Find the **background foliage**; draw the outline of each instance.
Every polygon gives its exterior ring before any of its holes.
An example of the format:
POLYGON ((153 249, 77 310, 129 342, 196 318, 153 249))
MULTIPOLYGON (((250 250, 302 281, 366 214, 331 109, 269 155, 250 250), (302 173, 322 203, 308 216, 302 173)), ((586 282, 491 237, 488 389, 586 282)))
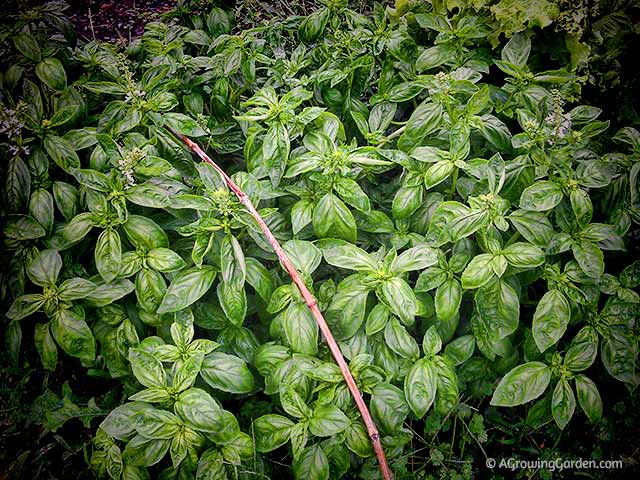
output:
MULTIPOLYGON (((194 137, 250 196, 318 299, 369 405, 397 478, 469 478, 488 475, 484 457, 623 459, 630 471, 637 461, 637 385, 640 266, 638 251, 640 145, 633 76, 628 66, 638 6, 631 2, 412 1, 370 5, 327 0, 309 15, 234 27, 233 14, 208 2, 184 2, 127 45, 78 41, 61 2, 23 11, 3 25, 0 130, 3 161, 3 273, 0 293, 5 304, 2 395, 3 461, 10 476, 137 478, 378 478, 377 465, 357 410, 297 290, 283 274, 257 226, 209 166, 197 163, 169 129, 194 137)), ((549 472, 523 472, 519 475, 550 476, 549 472)))

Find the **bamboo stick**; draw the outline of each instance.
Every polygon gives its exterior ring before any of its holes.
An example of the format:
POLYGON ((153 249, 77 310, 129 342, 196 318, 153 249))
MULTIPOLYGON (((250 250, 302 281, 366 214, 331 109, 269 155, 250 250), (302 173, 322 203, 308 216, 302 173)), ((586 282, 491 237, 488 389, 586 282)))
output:
POLYGON ((197 144, 185 136, 172 130, 174 134, 184 142, 201 160, 211 165, 222 177, 227 185, 233 192, 241 203, 258 223, 265 236, 275 252, 281 263, 288 273, 304 299, 307 306, 312 313, 324 337, 335 360, 339 367, 361 415, 368 432, 384 480, 392 480, 392 474, 388 465, 377 428, 371 416, 367 406, 335 339, 320 310, 316 300, 306 286, 295 268, 277 240, 246 194, 233 181, 197 144))

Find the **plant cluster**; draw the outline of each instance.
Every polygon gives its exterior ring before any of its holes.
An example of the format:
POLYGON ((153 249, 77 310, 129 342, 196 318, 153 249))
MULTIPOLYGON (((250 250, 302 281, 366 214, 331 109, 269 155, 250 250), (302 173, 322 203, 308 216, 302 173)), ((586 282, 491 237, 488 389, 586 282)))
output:
POLYGON ((485 413, 516 407, 528 428, 562 430, 571 422, 601 422, 608 409, 600 388, 612 379, 634 391, 638 384, 640 262, 631 247, 640 222, 640 132, 628 126, 609 137, 602 109, 580 103, 584 79, 578 65, 547 60, 543 70, 532 22, 509 29, 495 19, 498 13, 526 3, 513 0, 496 2, 487 13, 468 2, 397 3, 396 8, 376 4, 369 16, 355 12, 342 0, 327 0, 312 14, 233 33, 231 15, 216 6, 192 15, 187 8, 171 21, 148 23, 144 35, 123 48, 99 41, 76 46, 59 3, 28 12, 3 35, 7 54, 1 77, 0 147, 3 157, 3 247, 7 257, 2 278, 7 354, 12 363, 54 372, 71 363, 90 378, 108 379, 111 402, 107 409, 75 406, 67 385, 61 400, 74 407, 47 423, 54 430, 70 417, 107 415, 96 428, 88 459, 95 476, 114 479, 179 479, 270 478, 281 473, 307 479, 378 478, 379 472, 364 423, 303 299, 283 271, 259 227, 211 165, 197 163, 173 131, 191 137, 209 152, 251 199, 317 299, 379 428, 383 445, 396 478, 426 478, 447 454, 433 439, 452 430, 461 465, 448 473, 469 479, 475 466, 464 455, 465 445, 489 448, 485 413))

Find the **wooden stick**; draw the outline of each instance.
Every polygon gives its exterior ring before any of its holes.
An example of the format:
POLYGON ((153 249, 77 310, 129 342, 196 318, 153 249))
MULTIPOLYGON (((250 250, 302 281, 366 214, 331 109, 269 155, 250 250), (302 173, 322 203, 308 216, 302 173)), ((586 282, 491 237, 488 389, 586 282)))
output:
POLYGON ((201 160, 211 165, 222 177, 227 185, 234 193, 241 203, 255 219, 278 257, 282 265, 287 271, 303 297, 307 306, 312 313, 320 329, 356 403, 368 432, 373 448, 379 463, 384 480, 392 480, 392 475, 380 440, 380 436, 366 404, 335 339, 320 310, 316 300, 306 286, 297 271, 273 234, 246 194, 233 181, 198 145, 185 136, 172 130, 174 134, 182 140, 201 160))

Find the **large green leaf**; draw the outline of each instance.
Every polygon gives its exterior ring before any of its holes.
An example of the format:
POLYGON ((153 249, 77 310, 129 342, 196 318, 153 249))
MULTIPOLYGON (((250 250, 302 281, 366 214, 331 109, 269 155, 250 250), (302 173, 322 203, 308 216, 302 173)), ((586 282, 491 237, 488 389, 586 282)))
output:
POLYGON ((60 255, 56 250, 50 249, 43 251, 31 261, 27 268, 27 273, 31 281, 37 285, 44 286, 51 286, 56 284, 59 275, 62 268, 62 259, 60 255))
POLYGON ((286 443, 289 439, 294 422, 287 418, 280 415, 270 414, 258 418, 253 423, 253 429, 255 433, 256 450, 260 452, 268 452, 274 450, 286 443))
POLYGON ((122 249, 120 237, 117 231, 113 229, 107 229, 102 232, 97 241, 95 249, 95 256, 96 268, 106 283, 110 283, 118 275, 122 262, 122 249))
POLYGON ((571 310, 569 302, 564 295, 556 288, 545 293, 539 303, 534 314, 532 326, 533 336, 536 344, 541 352, 545 351, 551 346, 558 342, 566 330, 571 317, 571 310))
POLYGON ((95 360, 96 352, 96 343, 93 334, 84 319, 73 310, 61 308, 55 314, 52 320, 51 327, 51 332, 57 343, 67 354, 79 358, 85 364, 90 364, 95 360))
POLYGON ((379 294, 382 301, 386 303, 394 314, 398 316, 406 324, 412 324, 418 307, 415 294, 409 285, 399 277, 395 277, 383 282, 379 290, 379 294))
POLYGON ((323 253, 325 260, 331 265, 352 270, 367 271, 372 271, 376 269, 376 263, 374 260, 368 253, 352 244, 347 244, 323 249, 323 253))
POLYGON ((229 393, 242 394, 251 392, 254 388, 254 378, 246 363, 238 357, 220 352, 213 352, 205 356, 200 372, 202 378, 213 388, 221 390, 229 393))
POLYGON ((575 378, 575 383, 579 405, 585 413, 591 422, 596 422, 600 420, 602 416, 603 406, 601 398, 597 387, 593 381, 584 375, 577 375, 575 378))
POLYGON ((215 269, 210 266, 203 266, 199 268, 194 267, 181 271, 170 284, 159 308, 157 313, 166 313, 179 311, 189 306, 201 298, 209 289, 213 283, 216 275, 215 269))
POLYGON ((535 399, 544 393, 551 379, 551 370, 548 366, 541 362, 530 362, 514 368, 503 377, 494 392, 491 401, 491 405, 502 406, 514 406, 523 404, 535 399))
POLYGON ((564 429, 574 414, 576 403, 573 391, 568 380, 561 378, 556 385, 552 395, 551 408, 553 417, 560 429, 564 429))
POLYGON ((317 203, 313 211, 312 222, 315 233, 321 238, 336 237, 352 242, 356 242, 357 232, 356 223, 353 215, 343 202, 336 196, 330 193, 326 193, 317 203))
POLYGON ((311 445, 301 452, 299 456, 295 461, 293 465, 294 473, 296 479, 315 480, 328 480, 330 477, 330 465, 327 457, 320 445, 311 445))
POLYGON ((427 359, 419 359, 413 366, 405 378, 404 383, 404 393, 406 401, 413 412, 418 418, 422 418, 431 406, 435 398, 438 384, 437 381, 437 370, 434 364, 427 359))

